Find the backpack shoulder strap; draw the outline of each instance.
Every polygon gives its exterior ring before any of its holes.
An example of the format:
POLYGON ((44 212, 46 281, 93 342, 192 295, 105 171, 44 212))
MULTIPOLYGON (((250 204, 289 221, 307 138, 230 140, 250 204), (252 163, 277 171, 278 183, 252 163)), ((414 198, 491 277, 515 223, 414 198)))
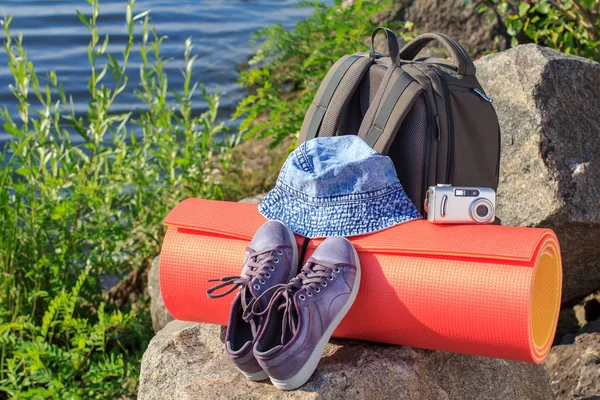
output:
POLYGON ((400 67, 392 65, 386 74, 387 78, 387 82, 385 78, 377 93, 373 102, 365 116, 358 135, 365 140, 373 149, 383 154, 387 153, 388 149, 395 138, 395 135, 411 107, 414 102, 424 89, 410 74, 406 72, 400 67))
POLYGON ((361 80, 375 59, 359 54, 344 56, 333 65, 323 80, 311 105, 308 110, 303 122, 299 137, 298 144, 314 138, 318 136, 334 136, 341 117, 341 108, 350 101, 351 96, 359 85, 361 80), (321 132, 321 127, 325 119, 329 119, 327 132, 321 132))

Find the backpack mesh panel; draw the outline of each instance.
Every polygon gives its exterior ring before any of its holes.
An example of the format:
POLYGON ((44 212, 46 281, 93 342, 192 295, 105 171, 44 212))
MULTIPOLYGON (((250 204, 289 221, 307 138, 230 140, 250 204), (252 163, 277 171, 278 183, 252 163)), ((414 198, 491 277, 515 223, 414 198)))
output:
POLYGON ((399 129, 392 144, 391 145, 387 154, 394 162, 398 177, 405 191, 414 204, 421 213, 423 212, 423 204, 426 190, 425 173, 425 168, 429 155, 430 140, 428 132, 428 119, 426 101, 423 94, 416 99, 402 124, 399 129))
POLYGON ((366 74, 360 86, 360 93, 361 91, 360 101, 361 113, 363 117, 366 114, 367 110, 372 102, 381 84, 386 71, 386 69, 384 66, 377 64, 373 64, 369 70, 368 74, 366 74))
POLYGON ((366 74, 369 68, 365 68, 367 63, 370 65, 371 61, 367 58, 362 58, 352 65, 344 77, 339 84, 323 118, 318 135, 320 137, 327 137, 346 134, 340 131, 342 118, 339 117, 343 113, 347 115, 349 102, 355 98, 354 94, 360 83, 366 74))
POLYGON ((342 110, 343 114, 340 122, 340 126, 337 133, 339 135, 358 135, 363 118, 369 106, 372 102, 381 84, 386 71, 385 67, 377 64, 373 64, 363 78, 358 89, 353 95, 347 107, 342 110))
POLYGON ((357 135, 363 118, 363 114, 361 111, 361 95, 360 90, 356 90, 349 102, 348 106, 343 109, 342 112, 343 113, 340 121, 340 125, 338 130, 337 135, 357 135))
POLYGON ((391 77, 394 69, 385 67, 378 64, 376 64, 371 67, 369 72, 374 72, 371 76, 373 79, 371 83, 379 83, 379 85, 363 89, 365 95, 365 99, 368 92, 369 102, 369 106, 364 114, 363 119, 359 133, 359 137, 364 138, 367 136, 369 130, 373 123, 381 103, 384 99, 384 92, 391 77))

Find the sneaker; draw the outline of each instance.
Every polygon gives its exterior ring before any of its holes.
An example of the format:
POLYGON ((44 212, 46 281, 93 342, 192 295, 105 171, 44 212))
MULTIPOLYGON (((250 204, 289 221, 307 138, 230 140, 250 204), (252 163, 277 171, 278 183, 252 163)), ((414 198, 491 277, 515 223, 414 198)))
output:
POLYGON ((287 284, 272 289, 273 293, 266 311, 267 316, 254 346, 254 355, 260 366, 269 376, 275 387, 284 390, 294 390, 308 381, 316 368, 329 339, 352 305, 358 293, 361 273, 358 256, 353 246, 347 239, 340 237, 332 237, 323 241, 304 266, 299 274, 287 284))
POLYGON ((225 339, 226 353, 241 372, 249 379, 253 381, 266 380, 268 376, 257 362, 252 351, 256 336, 262 325, 263 316, 255 314, 252 310, 266 309, 273 292, 268 290, 274 286, 285 284, 297 274, 298 250, 293 232, 280 221, 268 221, 259 228, 246 251, 243 268, 240 276, 232 276, 214 280, 210 282, 222 282, 207 291, 208 297, 215 298, 224 297, 239 288, 239 292, 233 300, 225 339), (225 291, 221 291, 228 286, 232 286, 225 291), (249 308, 250 303, 253 307, 249 308))

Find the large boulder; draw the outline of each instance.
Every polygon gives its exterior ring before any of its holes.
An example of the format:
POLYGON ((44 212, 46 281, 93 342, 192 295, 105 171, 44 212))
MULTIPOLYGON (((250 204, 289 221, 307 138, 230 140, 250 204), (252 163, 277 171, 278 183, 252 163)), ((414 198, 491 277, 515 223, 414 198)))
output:
POLYGON ((555 343, 559 344, 552 348, 549 355, 543 364, 549 376, 551 387, 557 400, 586 399, 595 399, 600 400, 600 301, 600 291, 589 296, 582 302, 571 308, 563 309, 559 318, 559 326, 557 331, 555 343))
POLYGON ((551 399, 552 395, 544 368, 538 365, 409 348, 345 340, 335 340, 328 345, 316 372, 306 385, 296 391, 282 392, 267 382, 255 383, 247 380, 233 365, 224 352, 221 326, 175 321, 170 323, 153 338, 142 360, 138 399, 145 400, 170 398, 183 399, 346 399, 487 399, 551 399))
POLYGON ((535 45, 521 45, 507 51, 484 57, 476 62, 477 76, 488 95, 493 98, 502 131, 502 151, 497 213, 505 225, 550 227, 557 233, 561 247, 564 267, 563 302, 572 303, 600 288, 600 195, 600 124, 598 120, 600 105, 600 64, 586 59, 565 54, 535 45))
POLYGON ((434 32, 443 32, 455 38, 467 51, 474 58, 479 57, 490 51, 497 51, 506 49, 508 41, 506 37, 502 35, 503 26, 495 16, 490 22, 488 18, 489 13, 482 13, 478 12, 479 2, 475 1, 465 2, 465 0, 404 0, 405 6, 399 8, 398 12, 392 19, 413 22, 419 33, 434 32))
POLYGON ((596 324, 596 332, 578 335, 573 344, 560 345, 553 347, 544 365, 549 375, 551 387, 557 399, 600 399, 600 324, 596 324))
MULTIPOLYGON (((505 28, 501 21, 492 13, 479 13, 479 2, 474 1, 468 2, 464 0, 400 0, 395 3, 394 11, 390 13, 379 13, 375 15, 373 23, 377 25, 388 25, 393 21, 406 21, 411 22, 418 33, 437 32, 443 32, 455 38, 467 51, 473 59, 479 57, 491 51, 500 51, 507 48, 508 37, 505 33, 505 28), (491 14, 492 19, 488 20, 491 14)), ((375 46, 378 52, 387 53, 387 44, 382 34, 377 40, 375 46)), ((432 44, 433 49, 442 49, 439 45, 432 44)), ((351 3, 355 0, 346 0, 345 3, 351 3)), ((405 42, 400 39, 401 45, 405 42)))
POLYGON ((265 198, 266 194, 259 194, 252 197, 245 198, 239 201, 239 202, 243 203, 258 204, 265 198))
POLYGON ((174 320, 173 317, 166 308, 160 289, 159 272, 160 256, 157 256, 153 262, 148 277, 148 289, 151 299, 151 312, 152 326, 155 333, 159 331, 168 323, 174 320))

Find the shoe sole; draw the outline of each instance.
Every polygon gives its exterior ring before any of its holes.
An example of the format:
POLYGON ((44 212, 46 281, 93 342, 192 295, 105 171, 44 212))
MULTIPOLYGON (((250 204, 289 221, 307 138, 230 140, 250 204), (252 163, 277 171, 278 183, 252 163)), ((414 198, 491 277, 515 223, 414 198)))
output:
POLYGON ((262 370, 255 373, 247 373, 243 371, 241 371, 244 376, 248 379, 255 382, 267 380, 269 377, 267 373, 263 370, 262 370))
MULTIPOLYGON (((279 222, 285 227, 290 238, 292 244, 292 248, 293 254, 291 267, 286 284, 290 280, 297 275, 298 269, 298 250, 296 241, 295 236, 292 230, 286 225, 281 221, 277 220, 279 222)), ((267 373, 263 370, 259 371, 255 373, 247 373, 241 370, 240 370, 244 376, 248 379, 252 381, 260 381, 267 380, 269 377, 267 373)))
POLYGON ((321 338, 305 364, 296 375, 288 379, 282 380, 278 380, 270 377, 272 384, 279 389, 288 391, 296 389, 305 384, 310 378, 316 369, 324 351, 326 345, 329 341, 333 333, 354 303, 360 287, 361 272, 360 261, 356 249, 352 246, 356 262, 356 276, 355 283, 347 302, 342 309, 334 319, 321 338))

